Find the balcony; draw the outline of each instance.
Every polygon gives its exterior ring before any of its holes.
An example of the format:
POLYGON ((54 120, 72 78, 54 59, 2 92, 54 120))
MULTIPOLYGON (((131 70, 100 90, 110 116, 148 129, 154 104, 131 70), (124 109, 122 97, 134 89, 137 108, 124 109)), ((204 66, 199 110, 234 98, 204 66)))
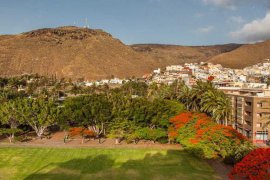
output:
POLYGON ((255 111, 258 113, 270 113, 270 109, 266 109, 260 108, 255 111))
POLYGON ((245 121, 252 122, 252 116, 248 115, 245 115, 244 118, 245 121))
POLYGON ((247 124, 245 124, 244 123, 243 128, 247 130, 251 130, 252 128, 252 126, 247 124))
POLYGON ((237 120, 236 120, 238 124, 243 124, 244 121, 243 120, 238 118, 237 120))
POLYGON ((252 112, 252 106, 245 106, 245 111, 252 112))
POLYGON ((269 121, 270 119, 270 115, 263 115, 259 117, 259 120, 262 121, 269 121))

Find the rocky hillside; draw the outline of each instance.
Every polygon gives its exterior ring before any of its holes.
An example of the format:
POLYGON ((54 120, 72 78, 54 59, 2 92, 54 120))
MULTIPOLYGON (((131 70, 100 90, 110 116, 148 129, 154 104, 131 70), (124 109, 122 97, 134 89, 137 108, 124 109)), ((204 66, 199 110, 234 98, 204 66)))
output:
POLYGON ((141 76, 146 73, 149 73, 156 66, 154 59, 151 57, 135 51, 131 47, 127 46, 117 39, 114 38, 109 34, 101 30, 96 30, 74 27, 59 27, 61 28, 49 29, 41 29, 17 35, 4 35, 0 36, 0 75, 18 75, 26 73, 38 73, 44 75, 55 75, 58 77, 63 77, 75 79, 78 78, 84 78, 89 80, 107 78, 113 76, 122 77, 141 76))
POLYGON ((19 75, 27 73, 37 73, 43 75, 56 75, 58 78, 63 77, 75 79, 82 78, 89 80, 95 80, 107 78, 114 76, 124 78, 134 76, 140 76, 152 72, 153 69, 175 64, 182 64, 186 62, 192 62, 209 61, 231 67, 243 67, 249 65, 254 64, 270 55, 270 41, 253 45, 241 45, 233 44, 210 46, 184 46, 170 45, 148 44, 141 44, 128 46, 104 31, 70 26, 65 27, 40 29, 16 35, 0 35, 0 76, 6 76, 19 75))
POLYGON ((136 45, 132 45, 131 47, 135 50, 144 54, 152 56, 161 67, 163 67, 167 65, 188 63, 206 61, 215 56, 222 53, 229 52, 236 49, 242 45, 234 44, 219 45, 211 46, 186 46, 172 45, 150 44, 138 44, 136 45))
POLYGON ((247 66, 253 65, 261 62, 265 59, 270 59, 270 40, 264 42, 253 44, 244 45, 233 51, 226 53, 221 54, 214 57, 208 61, 217 64, 221 64, 226 67, 235 68, 243 68, 247 66))

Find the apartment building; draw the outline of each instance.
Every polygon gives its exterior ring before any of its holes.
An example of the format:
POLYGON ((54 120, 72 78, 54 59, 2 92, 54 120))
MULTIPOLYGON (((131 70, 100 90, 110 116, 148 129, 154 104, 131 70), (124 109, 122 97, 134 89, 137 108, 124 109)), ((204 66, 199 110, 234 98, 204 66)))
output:
POLYGON ((247 137, 255 143, 261 143, 265 142, 270 139, 270 125, 267 125, 267 121, 269 124, 270 118, 270 89, 250 89, 228 88, 221 88, 231 99, 232 110, 231 117, 232 121, 232 125, 237 131, 241 133, 247 137))

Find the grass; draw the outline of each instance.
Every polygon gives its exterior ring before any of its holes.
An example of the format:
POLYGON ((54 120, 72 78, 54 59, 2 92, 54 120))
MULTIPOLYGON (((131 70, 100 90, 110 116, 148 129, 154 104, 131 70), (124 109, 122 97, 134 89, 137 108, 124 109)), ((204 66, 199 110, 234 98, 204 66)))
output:
POLYGON ((181 150, 166 150, 144 149, 93 149, 79 148, 75 149, 51 148, 14 148, 6 147, 4 148, 0 148, 0 179, 74 179, 156 179, 212 179, 216 177, 212 168, 205 162, 181 150))

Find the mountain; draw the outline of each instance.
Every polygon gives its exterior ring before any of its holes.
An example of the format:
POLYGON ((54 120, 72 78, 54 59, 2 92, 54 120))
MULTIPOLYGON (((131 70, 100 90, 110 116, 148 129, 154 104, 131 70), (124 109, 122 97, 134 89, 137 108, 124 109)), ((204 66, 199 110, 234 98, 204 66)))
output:
MULTIPOLYGON (((0 35, 0 76, 11 76, 25 74, 32 74, 37 73, 43 75, 55 75, 59 78, 62 77, 74 79, 83 78, 86 80, 96 80, 108 78, 113 76, 123 78, 135 76, 140 77, 145 74, 151 73, 154 68, 163 68, 168 65, 179 64, 212 60, 216 57, 222 57, 244 48, 253 45, 243 45, 233 44, 209 46, 183 46, 173 45, 151 44, 140 44, 128 46, 108 33, 98 29, 92 29, 69 26, 64 27, 39 29, 15 35, 0 35)), ((262 51, 255 50, 253 54, 258 51, 258 56, 262 51)), ((246 63, 240 60, 240 63, 246 63)), ((228 63, 225 60, 224 64, 228 63)), ((252 51, 248 50, 246 53, 252 51)))
POLYGON ((40 29, 16 35, 4 35, 0 36, 0 75, 4 76, 17 75, 28 73, 38 73, 44 75, 55 75, 58 77, 63 77, 75 79, 80 78, 84 78, 88 80, 96 80, 110 77, 113 75, 121 78, 135 76, 141 76, 146 73, 150 72, 154 69, 156 64, 154 59, 150 56, 137 52, 117 39, 114 38, 109 34, 101 30, 97 30, 69 26, 65 27, 40 29))
POLYGON ((210 59, 209 62, 211 62, 215 64, 220 64, 224 66, 224 67, 237 68, 242 68, 259 63, 266 59, 270 59, 270 40, 266 41, 254 44, 250 44, 244 45, 240 47, 239 48, 227 53, 220 54, 210 59))
POLYGON ((229 52, 238 48, 242 45, 238 44, 227 44, 223 45, 203 46, 187 46, 173 45, 151 44, 138 44, 130 46, 136 51, 144 54, 152 56, 155 59, 157 64, 161 67, 163 67, 169 65, 182 64, 187 62, 188 63, 206 61, 215 56, 224 53, 229 52))

